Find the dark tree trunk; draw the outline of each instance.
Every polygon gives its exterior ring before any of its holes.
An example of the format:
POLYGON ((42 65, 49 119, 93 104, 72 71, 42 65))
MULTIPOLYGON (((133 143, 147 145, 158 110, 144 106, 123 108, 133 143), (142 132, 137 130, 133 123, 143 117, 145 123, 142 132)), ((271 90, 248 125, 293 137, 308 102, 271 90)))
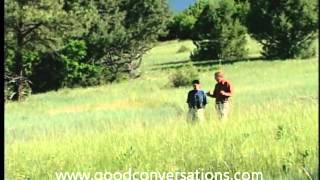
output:
POLYGON ((15 73, 17 77, 17 82, 15 83, 14 92, 13 100, 17 100, 20 101, 22 96, 23 86, 23 76, 22 59, 22 55, 20 50, 18 49, 15 54, 15 73))
POLYGON ((24 78, 23 69, 23 61, 22 52, 23 36, 21 30, 21 20, 18 24, 17 30, 16 31, 17 39, 16 43, 17 46, 15 52, 15 58, 14 56, 15 63, 14 72, 17 77, 17 81, 15 84, 14 89, 14 93, 15 93, 12 99, 12 100, 16 100, 19 101, 22 99, 23 85, 23 76, 24 78))

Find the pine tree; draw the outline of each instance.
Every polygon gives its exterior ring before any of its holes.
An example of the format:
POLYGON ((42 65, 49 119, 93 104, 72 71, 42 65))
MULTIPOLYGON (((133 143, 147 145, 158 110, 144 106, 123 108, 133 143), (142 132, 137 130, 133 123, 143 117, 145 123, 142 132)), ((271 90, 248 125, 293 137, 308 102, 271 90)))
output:
POLYGON ((24 92, 28 86, 26 72, 30 62, 26 56, 29 54, 35 54, 35 56, 39 53, 50 51, 54 51, 60 48, 63 44, 63 38, 69 35, 81 32, 81 27, 78 20, 77 20, 75 11, 71 11, 67 12, 63 9, 65 5, 63 1, 39 0, 24 1, 22 0, 12 0, 8 1, 5 1, 5 37, 6 65, 8 65, 7 72, 7 76, 11 82, 14 81, 12 100, 21 100, 24 92))
POLYGON ((312 49, 312 44, 316 37, 318 26, 318 5, 316 0, 274 0, 270 1, 260 0, 250 0, 250 9, 247 21, 249 31, 255 39, 259 41, 263 46, 263 54, 265 57, 270 59, 279 58, 283 59, 301 57, 309 57, 315 54, 315 49, 312 49))

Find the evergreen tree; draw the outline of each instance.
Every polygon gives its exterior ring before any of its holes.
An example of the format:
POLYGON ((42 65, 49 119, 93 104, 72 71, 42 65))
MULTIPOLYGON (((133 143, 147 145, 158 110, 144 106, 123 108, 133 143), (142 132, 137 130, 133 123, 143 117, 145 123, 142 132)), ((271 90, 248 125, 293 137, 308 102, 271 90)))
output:
POLYGON ((218 1, 211 1, 205 6, 196 23, 194 28, 193 43, 197 46, 191 57, 194 60, 222 59, 242 58, 246 55, 247 51, 245 47, 246 41, 246 28, 241 24, 240 19, 237 15, 237 10, 235 2, 232 0, 222 0, 218 1))
POLYGON ((313 41, 315 40, 318 27, 318 5, 316 0, 274 0, 270 1, 260 0, 250 0, 250 9, 247 22, 249 31, 255 39, 257 39, 263 46, 263 55, 267 58, 271 59, 276 58, 281 58, 283 59, 301 57, 309 57, 315 55, 315 50, 312 46, 313 41))
POLYGON ((117 1, 113 0, 103 0, 94 3, 99 15, 90 29, 90 31, 85 38, 88 48, 88 57, 105 67, 105 73, 107 73, 111 82, 116 81, 122 74, 128 74, 134 77, 139 76, 138 69, 141 63, 142 57, 154 44, 160 35, 164 33, 165 27, 169 14, 167 2, 164 0, 121 0, 117 1))
POLYGON ((22 0, 11 0, 9 1, 5 1, 5 43, 6 53, 7 77, 10 82, 14 82, 12 89, 13 91, 12 100, 21 100, 27 87, 28 89, 27 72, 28 68, 32 62, 32 60, 36 60, 39 53, 55 50, 62 46, 62 40, 66 35, 79 33, 81 27, 75 28, 78 23, 76 19, 72 18, 74 14, 73 10, 68 13, 63 9, 64 4, 63 1, 39 0, 24 1, 22 0))

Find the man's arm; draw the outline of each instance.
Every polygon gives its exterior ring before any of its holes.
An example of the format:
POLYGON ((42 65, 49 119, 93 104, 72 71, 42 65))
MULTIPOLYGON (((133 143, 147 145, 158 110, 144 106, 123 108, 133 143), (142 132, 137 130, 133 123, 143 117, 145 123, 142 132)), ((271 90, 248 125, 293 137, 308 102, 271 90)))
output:
POLYGON ((214 94, 210 94, 210 91, 209 91, 205 94, 208 96, 214 98, 214 94))
POLYGON ((187 101, 186 101, 188 105, 189 108, 190 106, 190 100, 191 102, 190 96, 190 92, 189 92, 187 97, 187 101))
POLYGON ((205 94, 209 96, 209 97, 216 98, 216 88, 217 90, 216 85, 213 91, 213 94, 210 94, 210 91, 209 91, 205 94))
POLYGON ((191 93, 188 93, 187 98, 186 104, 187 103, 191 102, 190 101, 189 94, 191 93))
POLYGON ((204 107, 207 103, 207 100, 205 92, 203 95, 204 96, 203 99, 204 97, 203 102, 204 107))
POLYGON ((232 88, 231 84, 228 84, 227 86, 228 90, 227 91, 229 92, 223 91, 220 92, 220 93, 225 96, 228 96, 229 97, 233 95, 233 86, 232 88))
POLYGON ((221 94, 225 96, 229 96, 228 97, 232 96, 232 93, 223 91, 221 91, 221 94))

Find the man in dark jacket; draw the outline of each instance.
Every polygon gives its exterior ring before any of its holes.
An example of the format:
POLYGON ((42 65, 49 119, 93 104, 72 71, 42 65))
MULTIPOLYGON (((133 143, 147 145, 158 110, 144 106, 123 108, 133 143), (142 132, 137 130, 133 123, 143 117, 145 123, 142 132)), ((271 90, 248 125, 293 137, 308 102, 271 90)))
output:
POLYGON ((189 91, 187 99, 187 101, 189 109, 188 116, 188 120, 193 121, 204 121, 204 109, 207 104, 207 100, 206 95, 204 91, 200 89, 200 84, 199 80, 194 80, 192 83, 194 89, 190 91, 189 91))

